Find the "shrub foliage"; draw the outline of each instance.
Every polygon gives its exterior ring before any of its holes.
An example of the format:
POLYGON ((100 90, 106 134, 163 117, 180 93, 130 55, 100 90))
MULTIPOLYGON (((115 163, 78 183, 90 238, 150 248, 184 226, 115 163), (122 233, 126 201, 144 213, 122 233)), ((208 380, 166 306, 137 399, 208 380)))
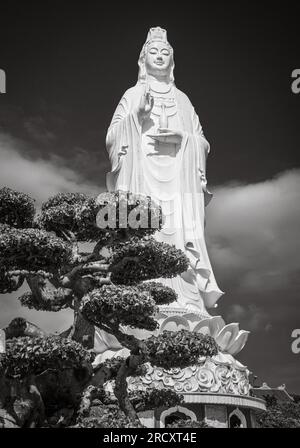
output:
POLYGON ((93 360, 93 355, 86 350, 77 342, 51 335, 44 337, 26 337, 14 338, 7 341, 6 348, 6 353, 2 356, 0 365, 6 377, 16 378, 23 378, 29 375, 37 375, 48 369, 60 370, 69 368, 78 369, 85 365, 89 365, 93 360))
POLYGON ((107 321, 111 324, 121 325, 121 324, 144 329, 153 330, 157 328, 157 322, 151 316, 158 311, 155 302, 147 291, 142 291, 136 286, 105 285, 101 288, 92 290, 87 296, 83 298, 81 306, 81 311, 86 318, 88 320, 99 326, 107 321))
POLYGON ((194 333, 187 330, 181 330, 177 332, 171 331, 164 331, 158 336, 152 336, 145 341, 152 364, 167 369, 174 367, 178 367, 182 368, 192 364, 197 364, 199 357, 203 356, 210 357, 216 355, 218 352, 218 347, 214 339, 210 336, 199 333, 194 333))

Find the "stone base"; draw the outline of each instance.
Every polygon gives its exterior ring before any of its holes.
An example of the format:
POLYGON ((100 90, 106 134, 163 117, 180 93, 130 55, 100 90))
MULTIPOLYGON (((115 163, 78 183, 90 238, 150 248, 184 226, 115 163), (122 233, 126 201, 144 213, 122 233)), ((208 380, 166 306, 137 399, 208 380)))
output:
MULTIPOLYGON (((147 373, 140 377, 133 377, 128 379, 128 390, 149 390, 153 388, 161 389, 168 388, 182 395, 185 399, 181 405, 171 408, 163 407, 150 411, 144 412, 139 415, 144 426, 151 428, 164 428, 168 422, 168 418, 181 418, 186 416, 195 421, 205 421, 210 427, 223 428, 247 428, 256 427, 254 411, 267 409, 263 400, 250 396, 250 387, 248 377, 249 372, 247 368, 234 359, 231 355, 219 353, 216 357, 199 358, 199 364, 182 369, 174 369, 167 370, 160 368, 155 368, 147 363, 147 373)), ((112 383, 106 383, 106 391, 113 393, 112 383)))
MULTIPOLYGON (((249 373, 248 369, 233 357, 244 347, 250 332, 241 330, 237 323, 226 324, 221 316, 210 316, 205 313, 169 306, 161 308, 156 318, 159 323, 159 329, 153 332, 127 328, 123 328, 124 332, 135 335, 138 339, 145 339, 153 334, 157 336, 164 331, 179 331, 183 329, 194 332, 212 336, 218 344, 220 350, 217 356, 200 358, 198 364, 181 369, 175 368, 168 370, 147 365, 147 372, 143 377, 128 378, 128 390, 144 390, 169 388, 184 396, 184 404, 172 408, 159 408, 152 411, 141 413, 140 418, 145 426, 151 428, 164 428, 170 414, 180 415, 184 414, 193 420, 206 421, 209 426, 222 428, 233 427, 255 427, 254 410, 258 409, 265 410, 264 401, 250 396, 249 373)), ((98 354, 94 364, 102 362, 106 359, 118 356, 127 357, 130 351, 121 347, 115 338, 102 332, 98 334, 98 344, 95 350, 98 354)), ((105 383, 108 392, 112 393, 112 384, 105 383)))
POLYGON ((170 408, 166 408, 162 407, 151 411, 142 412, 138 414, 143 425, 149 428, 165 428, 168 423, 168 419, 176 417, 185 416, 195 421, 205 421, 210 427, 219 428, 256 428, 255 410, 265 410, 265 404, 263 400, 257 399, 250 397, 245 398, 227 395, 211 394, 200 394, 193 398, 185 396, 186 401, 181 405, 170 408))
POLYGON ((129 390, 148 390, 152 388, 162 389, 169 388, 180 394, 190 394, 209 393, 228 394, 242 396, 248 396, 250 388, 248 377, 249 373, 248 369, 237 361, 230 355, 225 355, 221 353, 213 357, 204 357, 200 358, 198 364, 183 368, 174 368, 167 370, 162 368, 154 367, 146 363, 147 372, 144 376, 128 378, 128 384, 129 390))

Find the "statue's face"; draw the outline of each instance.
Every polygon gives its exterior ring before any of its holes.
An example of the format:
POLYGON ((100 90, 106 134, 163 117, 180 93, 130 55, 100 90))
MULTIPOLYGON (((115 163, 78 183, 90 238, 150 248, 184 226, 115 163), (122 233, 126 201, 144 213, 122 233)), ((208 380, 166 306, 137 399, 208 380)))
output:
POLYGON ((152 42, 148 45, 145 62, 146 69, 148 74, 155 76, 163 76, 168 74, 170 69, 172 55, 171 54, 171 50, 168 45, 162 42, 158 41, 156 42, 152 42))

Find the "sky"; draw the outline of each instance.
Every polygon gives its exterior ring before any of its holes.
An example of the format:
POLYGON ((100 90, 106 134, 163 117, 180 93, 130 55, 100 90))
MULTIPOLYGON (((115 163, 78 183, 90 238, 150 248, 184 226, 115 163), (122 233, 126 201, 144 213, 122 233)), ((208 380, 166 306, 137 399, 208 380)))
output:
MULTIPOLYGON (((38 206, 51 195, 63 191, 79 191, 94 195, 105 190, 105 175, 110 169, 105 143, 105 135, 115 108, 124 92, 136 83, 138 57, 150 26, 160 26, 167 29, 169 40, 175 50, 175 83, 192 101, 211 146, 207 170, 208 183, 215 197, 207 209, 206 239, 211 260, 219 286, 225 293, 214 313, 222 315, 227 323, 240 322, 240 328, 251 331, 248 342, 237 358, 258 376, 258 383, 265 381, 272 386, 286 385, 290 393, 300 393, 300 356, 291 352, 292 330, 300 327, 299 297, 300 293, 300 193, 299 189, 300 173, 299 155, 300 145, 300 96, 291 91, 291 72, 300 67, 299 52, 300 42, 295 4, 268 7, 269 3, 223 2, 202 2, 197 10, 194 2, 184 2, 184 10, 169 1, 137 6, 132 3, 105 5, 98 1, 48 3, 10 1, 1 6, 0 29, 0 68, 6 72, 7 92, 0 95, 0 187, 6 186, 31 194, 38 206)), ((19 294, 1 296, 0 327, 6 326, 13 317, 22 316, 50 332, 67 328, 72 318, 70 311, 65 310, 58 313, 37 312, 21 308, 17 299, 19 294)))

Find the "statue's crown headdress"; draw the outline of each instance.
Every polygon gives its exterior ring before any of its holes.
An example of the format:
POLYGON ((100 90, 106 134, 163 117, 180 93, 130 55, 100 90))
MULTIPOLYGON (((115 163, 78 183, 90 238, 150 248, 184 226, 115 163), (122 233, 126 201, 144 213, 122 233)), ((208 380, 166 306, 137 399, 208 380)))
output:
POLYGON ((146 44, 152 41, 161 41, 167 43, 168 43, 167 38, 167 32, 166 30, 159 27, 154 27, 149 30, 146 41, 146 44))
POLYGON ((173 50, 170 44, 167 39, 167 31, 159 27, 152 27, 149 31, 147 37, 145 44, 144 44, 140 54, 138 64, 139 66, 138 83, 145 83, 147 78, 147 74, 145 64, 146 55, 148 46, 151 42, 156 41, 160 41, 166 44, 169 48, 171 52, 171 63, 169 77, 169 81, 174 84, 174 74, 173 74, 175 63, 174 65, 173 50))

